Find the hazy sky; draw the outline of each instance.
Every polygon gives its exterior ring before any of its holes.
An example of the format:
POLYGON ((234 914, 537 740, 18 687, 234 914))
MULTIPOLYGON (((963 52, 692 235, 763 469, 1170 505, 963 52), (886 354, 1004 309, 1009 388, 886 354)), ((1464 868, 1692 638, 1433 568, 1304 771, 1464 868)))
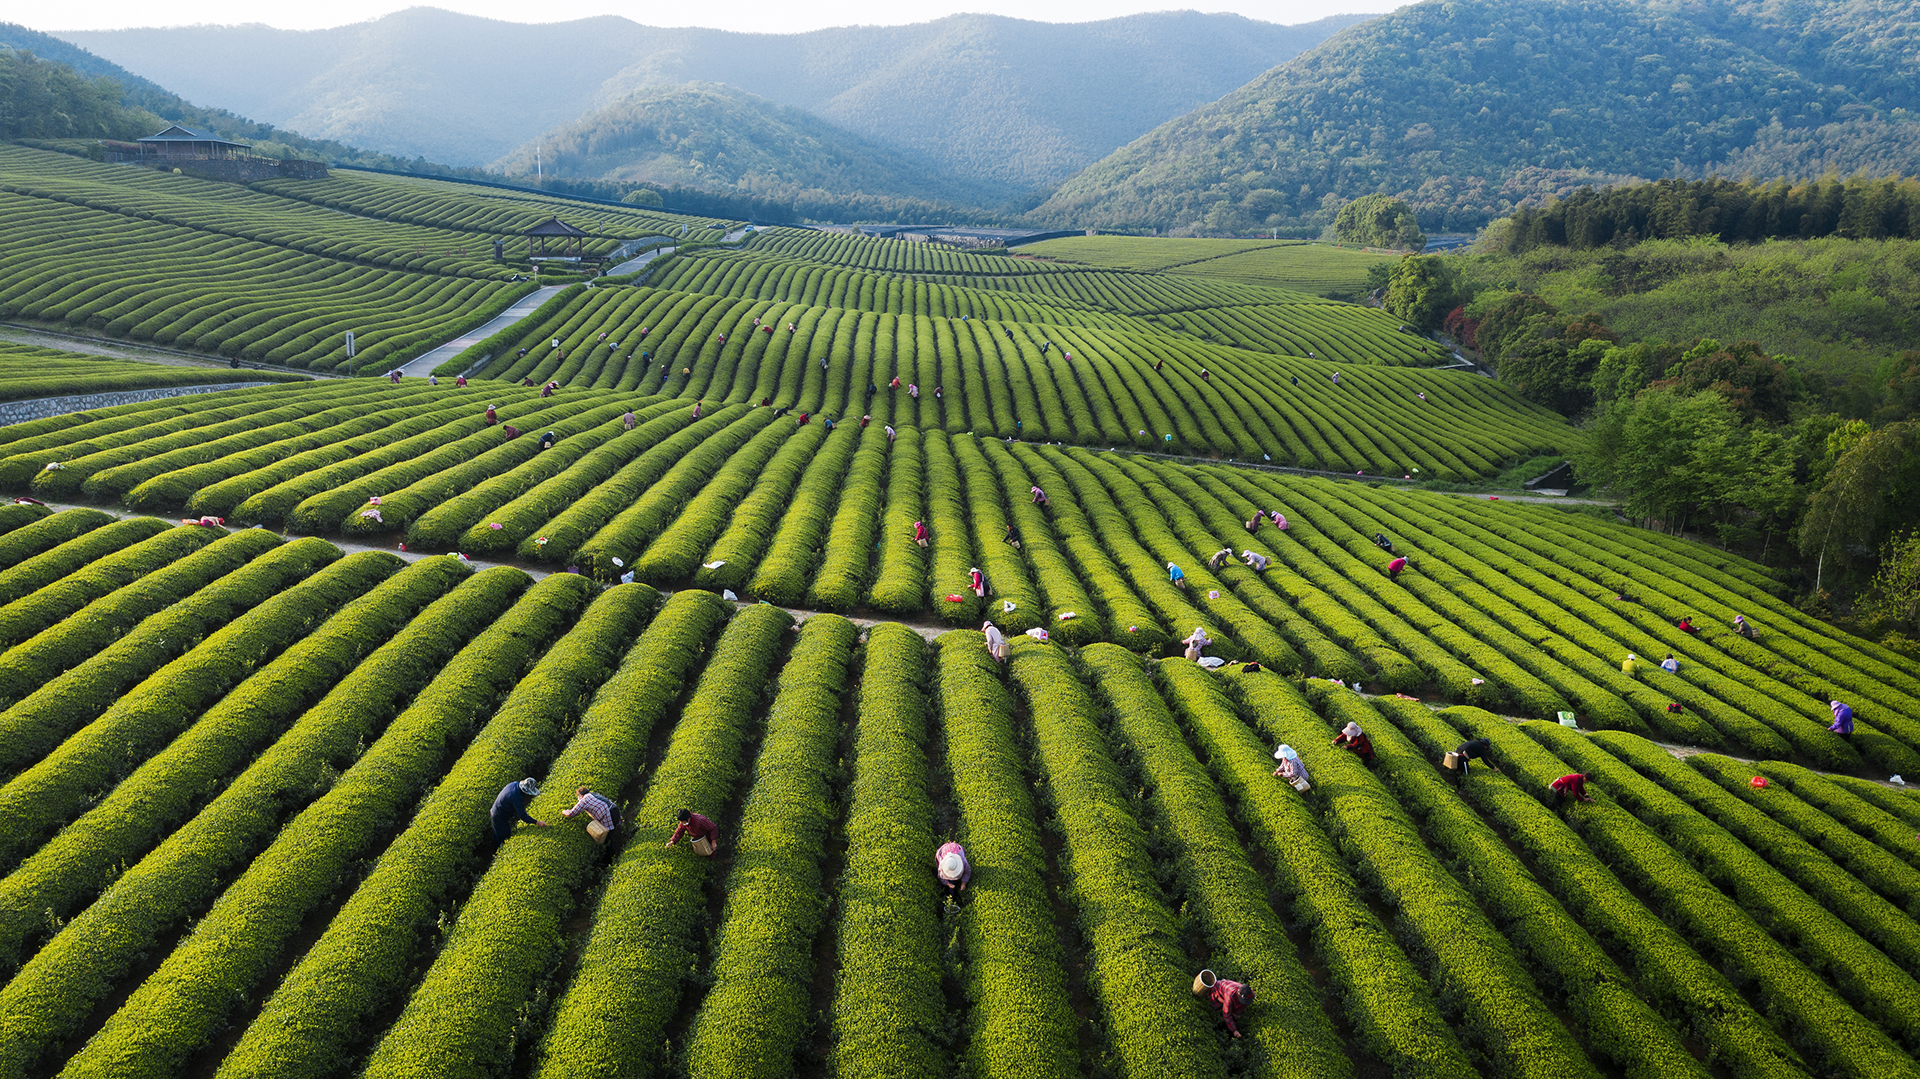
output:
POLYGON ((1148 11, 1190 8, 1208 11, 1229 11, 1265 21, 1292 24, 1350 11, 1379 12, 1398 5, 1378 0, 1177 0, 935 0, 931 3, 902 4, 894 0, 824 0, 806 5, 765 0, 709 0, 686 7, 599 0, 448 0, 422 5, 399 0, 341 0, 262 3, 258 0, 0 0, 0 19, 44 31, 252 22, 290 29, 316 29, 367 20, 412 6, 430 6, 514 22, 554 22, 600 14, 615 14, 654 26, 698 26, 742 31, 789 32, 856 24, 892 25, 926 21, 959 12, 989 13, 1053 22, 1082 22, 1148 11))

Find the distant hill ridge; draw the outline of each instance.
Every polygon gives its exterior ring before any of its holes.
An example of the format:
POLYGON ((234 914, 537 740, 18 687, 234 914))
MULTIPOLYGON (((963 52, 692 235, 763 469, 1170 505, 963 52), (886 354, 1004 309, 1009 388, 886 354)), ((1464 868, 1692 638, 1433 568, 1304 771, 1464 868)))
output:
POLYGON ((1920 172, 1920 64, 1920 0, 1868 4, 1839 0, 1682 4, 1589 0, 1429 0, 1352 27, 1215 102, 1157 128, 1066 182, 1034 215, 1041 221, 1105 227, 1148 227, 1214 233, 1317 222, 1330 215, 1329 195, 1350 198, 1377 191, 1407 198, 1428 230, 1470 229, 1526 200, 1591 182, 1682 173, 1920 172))
POLYGON ((873 142, 910 153, 1008 196, 1053 185, 1152 127, 1220 96, 1366 15, 1338 16, 1291 28, 1218 13, 1164 12, 1076 24, 1048 24, 988 15, 958 15, 908 26, 837 28, 787 35, 650 27, 612 16, 536 25, 492 21, 429 8, 415 8, 368 22, 321 31, 283 31, 255 24, 64 33, 60 36, 196 100, 211 101, 282 126, 388 153, 470 166, 495 161, 535 136, 640 89, 698 81, 721 83, 812 114, 873 142))
POLYGON ((877 144, 795 108, 784 106, 720 83, 693 83, 643 89, 529 142, 489 167, 517 178, 535 175, 537 142, 540 170, 549 176, 650 183, 664 187, 726 188, 789 201, 805 201, 809 192, 870 197, 877 209, 888 203, 905 210, 913 203, 978 205, 994 199, 992 192, 916 155, 877 144))

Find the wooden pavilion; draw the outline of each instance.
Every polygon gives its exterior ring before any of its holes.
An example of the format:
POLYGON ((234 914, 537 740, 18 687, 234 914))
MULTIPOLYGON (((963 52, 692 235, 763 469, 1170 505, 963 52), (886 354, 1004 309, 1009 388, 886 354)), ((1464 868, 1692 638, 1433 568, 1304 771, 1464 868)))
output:
POLYGON ((555 217, 552 217, 522 233, 529 240, 529 257, 535 259, 557 259, 577 261, 585 257, 584 241, 590 234, 555 217), (549 242, 553 242, 557 250, 549 251, 549 242))
POLYGON ((171 125, 163 131, 137 140, 140 156, 144 158, 162 157, 174 159, 215 160, 249 156, 252 147, 245 144, 223 139, 210 132, 196 130, 179 125, 171 125))

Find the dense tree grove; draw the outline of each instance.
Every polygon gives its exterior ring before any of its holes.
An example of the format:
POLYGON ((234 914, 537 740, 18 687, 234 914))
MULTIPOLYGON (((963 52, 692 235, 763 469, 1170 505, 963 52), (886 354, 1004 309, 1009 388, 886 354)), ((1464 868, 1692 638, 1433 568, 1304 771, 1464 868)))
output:
POLYGON ((1427 240, 1419 227, 1413 211, 1403 200, 1384 195, 1365 195, 1341 207, 1334 221, 1335 236, 1341 241, 1369 246, 1421 250, 1427 240))
POLYGON ((119 86, 106 79, 89 79, 65 65, 42 60, 25 51, 0 51, 0 139, 133 138, 153 133, 155 117, 121 106, 119 86))
POLYGON ((1499 231, 1506 248, 1516 253, 1547 245, 1585 249, 1633 244, 1644 239, 1682 239, 1707 235, 1728 243, 1754 242, 1777 237, 1814 238, 1834 235, 1855 239, 1920 238, 1920 180, 1897 177, 1839 179, 1832 176, 1806 183, 1671 179, 1604 190, 1585 187, 1536 209, 1519 209, 1499 231))

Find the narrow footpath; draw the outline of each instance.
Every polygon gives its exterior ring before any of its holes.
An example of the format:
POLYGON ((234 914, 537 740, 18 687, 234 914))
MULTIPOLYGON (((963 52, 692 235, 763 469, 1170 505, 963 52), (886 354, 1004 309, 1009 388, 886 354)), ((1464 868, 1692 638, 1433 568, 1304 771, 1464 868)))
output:
POLYGON ((398 369, 406 376, 425 377, 441 364, 453 358, 468 347, 517 322, 524 318, 565 287, 556 285, 538 288, 486 323, 441 346, 403 365, 398 369))

